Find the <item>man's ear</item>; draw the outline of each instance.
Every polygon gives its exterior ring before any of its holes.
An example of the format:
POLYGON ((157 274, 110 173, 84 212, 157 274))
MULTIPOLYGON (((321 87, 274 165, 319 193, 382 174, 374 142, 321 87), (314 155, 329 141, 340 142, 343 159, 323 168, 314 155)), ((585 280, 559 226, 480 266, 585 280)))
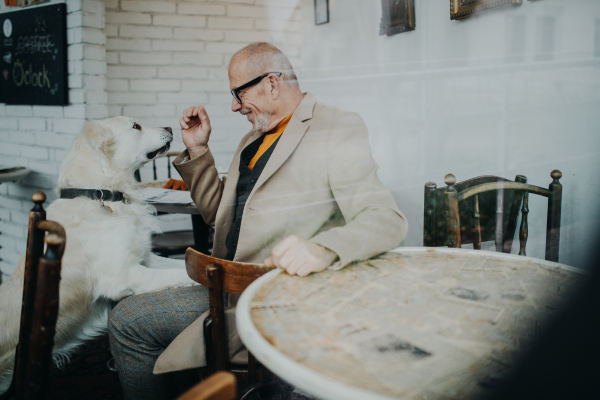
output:
POLYGON ((276 100, 279 95, 281 82, 281 79, 274 75, 269 75, 270 92, 273 100, 276 100))
POLYGON ((114 155, 114 150, 113 146, 114 142, 114 136, 112 131, 103 126, 97 121, 90 121, 85 124, 81 134, 85 137, 93 148, 98 149, 104 153, 109 159, 114 155))

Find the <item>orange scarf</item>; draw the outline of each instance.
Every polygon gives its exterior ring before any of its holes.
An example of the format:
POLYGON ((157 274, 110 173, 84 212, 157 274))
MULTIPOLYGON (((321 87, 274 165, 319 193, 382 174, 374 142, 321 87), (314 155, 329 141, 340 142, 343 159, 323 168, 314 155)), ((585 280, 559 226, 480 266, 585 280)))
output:
POLYGON ((265 135, 262 143, 254 156, 251 160, 248 167, 252 171, 254 166, 259 159, 282 134, 286 128, 293 114, 293 113, 285 118, 270 132, 265 135))

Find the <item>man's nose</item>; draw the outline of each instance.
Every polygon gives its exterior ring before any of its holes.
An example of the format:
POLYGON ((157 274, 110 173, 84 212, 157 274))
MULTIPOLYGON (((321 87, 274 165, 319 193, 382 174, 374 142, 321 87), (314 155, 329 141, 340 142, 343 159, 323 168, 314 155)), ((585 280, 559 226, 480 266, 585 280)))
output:
POLYGON ((234 113, 235 112, 239 111, 242 107, 240 103, 239 104, 235 98, 232 98, 232 104, 231 109, 234 113))

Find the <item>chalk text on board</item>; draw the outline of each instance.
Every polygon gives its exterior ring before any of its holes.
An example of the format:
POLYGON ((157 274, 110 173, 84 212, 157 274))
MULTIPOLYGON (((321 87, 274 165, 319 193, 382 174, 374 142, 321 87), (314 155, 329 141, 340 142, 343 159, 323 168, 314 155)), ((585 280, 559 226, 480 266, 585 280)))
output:
POLYGON ((21 53, 31 54, 38 53, 51 53, 55 45, 50 39, 52 35, 42 35, 20 36, 17 41, 17 51, 21 53))
POLYGON ((42 71, 34 72, 31 64, 24 66, 21 60, 16 59, 13 68, 13 78, 15 85, 19 87, 23 85, 27 86, 40 87, 46 87, 49 89, 51 86, 50 80, 48 76, 48 72, 45 65, 42 65, 42 71))

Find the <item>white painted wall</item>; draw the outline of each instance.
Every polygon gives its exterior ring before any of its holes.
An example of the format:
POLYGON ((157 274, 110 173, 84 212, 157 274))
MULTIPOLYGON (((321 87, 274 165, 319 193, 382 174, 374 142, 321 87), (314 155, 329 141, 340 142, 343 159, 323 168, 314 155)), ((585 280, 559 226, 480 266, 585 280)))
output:
MULTIPOLYGON (((379 176, 393 192, 400 208, 408 217, 410 224, 409 234, 403 245, 422 246, 423 185, 432 180, 442 187, 445 174, 454 173, 459 181, 485 174, 497 175, 513 179, 516 174, 527 175, 530 184, 547 187, 552 169, 561 169, 564 186, 560 262, 584 268, 600 235, 600 179, 600 0, 560 0, 524 1, 522 6, 499 10, 461 21, 450 21, 449 1, 415 0, 416 30, 389 37, 378 35, 381 10, 380 0, 330 0, 330 24, 314 26, 313 0, 302 0, 303 47, 301 52, 303 67, 298 73, 302 89, 312 91, 321 101, 361 113, 369 129, 373 153, 380 165, 379 176)), ((547 201, 533 195, 530 199, 530 236, 527 255, 544 258, 547 201)))

